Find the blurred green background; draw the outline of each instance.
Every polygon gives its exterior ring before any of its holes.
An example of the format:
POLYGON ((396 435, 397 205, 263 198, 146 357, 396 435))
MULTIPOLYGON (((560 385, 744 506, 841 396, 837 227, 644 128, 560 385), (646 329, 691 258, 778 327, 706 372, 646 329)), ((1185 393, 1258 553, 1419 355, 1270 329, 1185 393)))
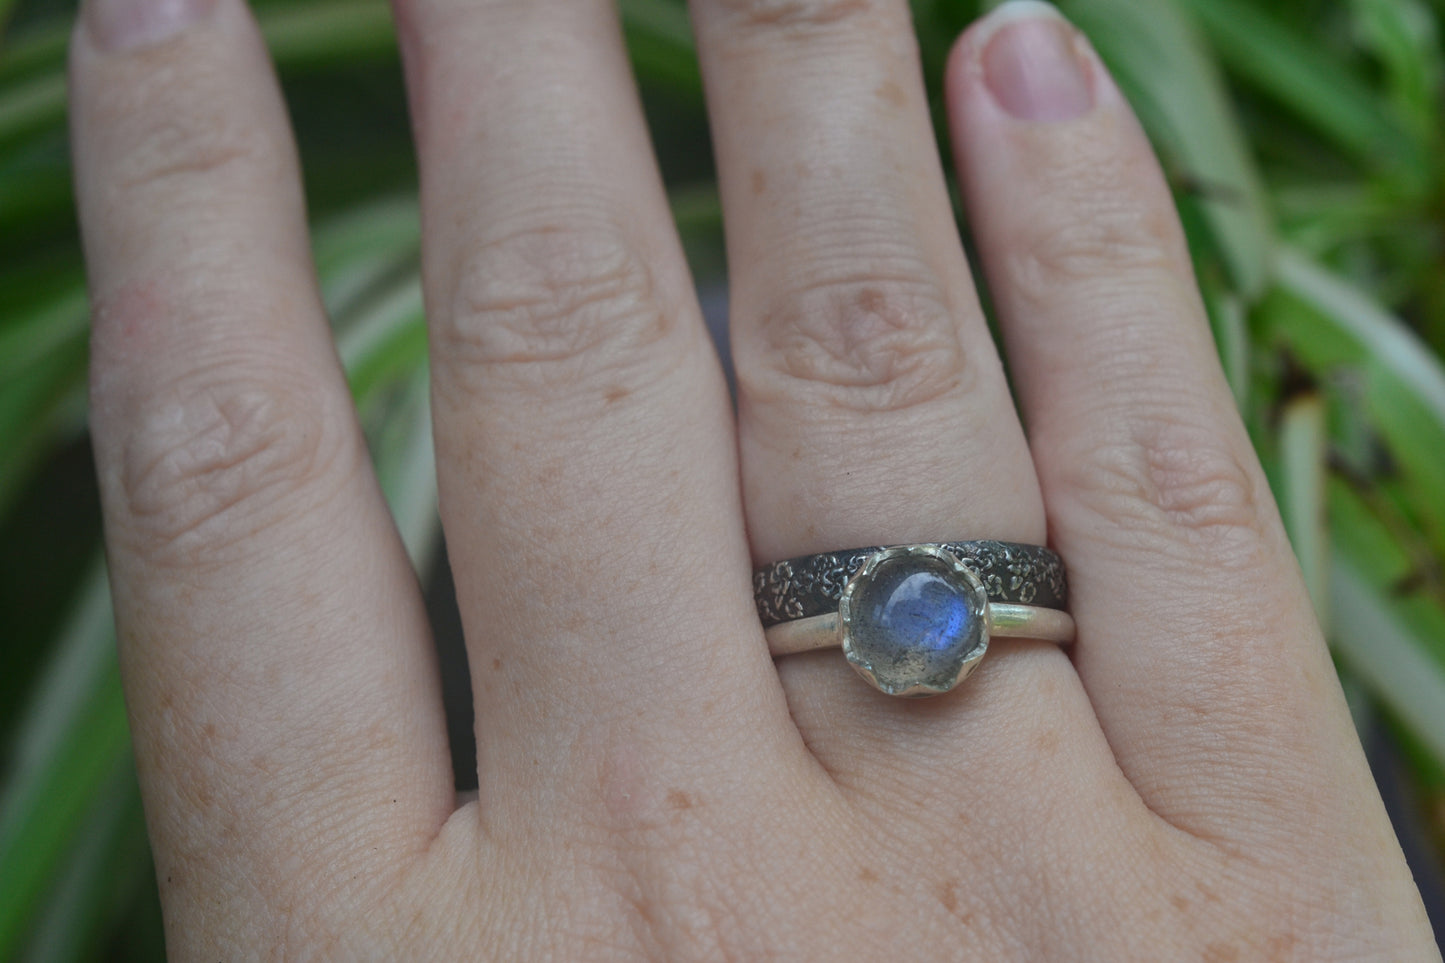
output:
MULTIPOLYGON (((1226 372, 1273 484, 1380 784, 1440 932, 1445 913, 1439 864, 1445 849, 1445 322, 1445 89, 1444 0, 1064 0, 1059 6, 1088 33, 1140 113, 1175 189, 1226 372)), ((0 960, 158 960, 164 955, 160 921, 118 681, 85 422, 86 302, 69 180, 63 57, 75 3, 58 0, 0 0, 0 960)), ((414 166, 390 15, 382 0, 256 0, 294 115, 305 163, 320 278, 380 476, 429 594, 444 660, 460 787, 472 783, 465 671, 437 524, 428 417, 414 166)), ((708 304, 721 304, 725 266, 702 94, 685 8, 679 0, 620 0, 630 45, 680 229, 708 304)), ((932 95, 951 39, 989 3, 919 0, 912 3, 932 95)))

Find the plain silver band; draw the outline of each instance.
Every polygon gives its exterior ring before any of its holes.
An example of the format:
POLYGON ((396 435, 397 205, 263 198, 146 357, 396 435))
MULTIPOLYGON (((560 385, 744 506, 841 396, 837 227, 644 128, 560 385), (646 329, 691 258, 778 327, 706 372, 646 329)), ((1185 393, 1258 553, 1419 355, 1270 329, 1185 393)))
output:
MULTIPOLYGON (((1075 624, 1070 614, 1061 610, 1029 605, 1005 603, 990 603, 987 607, 988 638, 1026 638, 1066 644, 1072 642, 1075 634, 1075 624)), ((775 657, 841 646, 839 615, 835 612, 773 625, 765 630, 770 652, 775 657)))

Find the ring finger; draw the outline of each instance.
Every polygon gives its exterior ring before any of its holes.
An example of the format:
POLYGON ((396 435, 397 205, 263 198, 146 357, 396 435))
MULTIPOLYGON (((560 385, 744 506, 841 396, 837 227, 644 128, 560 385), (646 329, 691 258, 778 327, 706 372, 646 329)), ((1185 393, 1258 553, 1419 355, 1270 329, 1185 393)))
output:
MULTIPOLYGON (((1044 514, 1030 455, 958 241, 929 119, 908 6, 903 0, 838 3, 761 0, 694 0, 693 6, 716 141, 728 239, 745 508, 756 563, 809 553, 888 543, 987 538, 1043 543, 1044 514)), ((1011 729, 973 722, 1003 710, 1052 722, 1073 703, 1073 719, 1087 718, 1088 707, 1068 662, 1053 646, 1030 643, 989 664, 989 679, 971 687, 968 696, 901 705, 860 684, 836 651, 790 656, 779 663, 795 719, 815 754, 844 782, 859 762, 878 775, 897 762, 916 775, 921 739, 940 768, 957 773, 961 753, 988 752, 988 738, 958 739, 961 726, 976 734, 1011 729)))

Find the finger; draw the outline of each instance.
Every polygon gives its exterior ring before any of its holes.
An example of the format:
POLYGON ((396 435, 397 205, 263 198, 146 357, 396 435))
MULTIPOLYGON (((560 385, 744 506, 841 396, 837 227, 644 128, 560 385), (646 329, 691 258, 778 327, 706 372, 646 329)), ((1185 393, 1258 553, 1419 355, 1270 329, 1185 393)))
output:
MULTIPOLYGON (((868 545, 975 538, 1044 542, 1044 516, 1028 450, 962 254, 933 138, 907 4, 900 0, 836 3, 697 0, 693 5, 714 130, 727 227, 745 502, 754 557, 759 562, 868 545)), ((1015 744, 1016 730, 999 724, 1002 717, 1088 718, 1087 703, 1057 647, 1021 642, 989 659, 990 673, 962 696, 908 709, 867 689, 835 651, 779 660, 792 711, 811 748, 836 774, 861 766, 882 779, 923 779, 918 763, 920 737, 950 786, 961 780, 961 756, 980 761, 1015 744), (1042 696, 1042 679, 1056 695, 1042 696)))
POLYGON ((374 480, 311 275, 298 172, 281 99, 255 25, 237 0, 138 4, 95 0, 86 9, 72 47, 73 115, 77 185, 94 307, 92 417, 124 678, 167 918, 181 947, 194 948, 229 927, 266 926, 266 913, 315 905, 321 895, 387 885, 384 874, 356 872, 362 860, 417 851, 451 808, 450 768, 425 618, 413 575, 374 480), (220 874, 243 912, 216 915, 203 896, 220 874))
POLYGON ((727 223, 746 503, 754 551, 760 560, 877 542, 938 539, 988 521, 993 534, 1038 540, 1042 534, 1042 512, 1022 434, 963 259, 934 144, 906 3, 885 0, 845 4, 697 0, 693 9, 708 86, 727 223), (959 488, 977 505, 961 518, 959 488))
POLYGON ((1073 611, 1080 629, 1074 660, 1119 763, 1150 807, 1178 826, 1215 837, 1257 825, 1260 805, 1308 795, 1306 774, 1334 771, 1366 778, 1348 729, 1339 690, 1265 482, 1217 361, 1178 220, 1157 163, 1128 106, 1085 41, 1044 4, 1021 4, 1005 26, 969 34, 955 52, 948 79, 949 107, 969 211, 1007 338, 1056 546, 1070 566, 1073 611))
POLYGON ((422 171, 425 279, 431 329, 441 508, 465 627, 476 701, 482 809, 536 820, 540 806, 596 808, 597 772, 645 772, 650 787, 632 786, 625 794, 639 800, 704 757, 725 768, 727 758, 752 755, 754 768, 767 765, 756 739, 786 732, 781 696, 752 612, 726 388, 699 313, 636 99, 615 11, 607 0, 576 2, 412 0, 398 7, 422 171), (718 724, 718 705, 764 723, 741 732, 718 724))

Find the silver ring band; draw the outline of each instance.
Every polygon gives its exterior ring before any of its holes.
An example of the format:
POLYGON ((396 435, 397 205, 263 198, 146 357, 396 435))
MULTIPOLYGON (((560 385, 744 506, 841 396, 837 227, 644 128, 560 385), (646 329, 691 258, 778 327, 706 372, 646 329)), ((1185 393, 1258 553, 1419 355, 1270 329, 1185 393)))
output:
POLYGON ((1062 560, 1046 547, 991 541, 904 545, 806 556, 758 568, 754 574, 755 603, 773 657, 839 646, 847 662, 874 687, 890 695, 928 696, 950 691, 978 665, 993 638, 1029 638, 1067 644, 1074 638, 1075 622, 1065 609, 1067 589, 1062 560))
MULTIPOLYGON (((1071 614, 1061 610, 1009 603, 990 603, 987 607, 988 631, 990 639, 1005 638, 1021 638, 1053 642, 1063 645, 1071 643, 1075 635, 1075 624, 1071 614)), ((842 646, 839 615, 835 612, 827 614, 774 625, 764 630, 771 655, 777 657, 842 646)))

